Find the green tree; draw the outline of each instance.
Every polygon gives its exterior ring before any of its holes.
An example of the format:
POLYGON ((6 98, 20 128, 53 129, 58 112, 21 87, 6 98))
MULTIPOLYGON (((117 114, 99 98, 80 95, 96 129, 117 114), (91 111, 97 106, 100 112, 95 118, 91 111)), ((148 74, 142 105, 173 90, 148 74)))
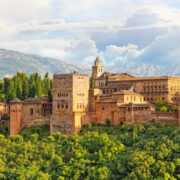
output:
POLYGON ((167 111, 167 107, 166 106, 162 106, 160 109, 160 111, 167 111))
POLYGON ((133 140, 135 140, 138 136, 138 132, 137 125, 135 123, 133 126, 133 140))
POLYGON ((90 88, 93 89, 95 88, 94 75, 94 73, 92 73, 92 76, 90 80, 90 88))
POLYGON ((108 82, 109 78, 107 74, 106 79, 105 85, 108 85, 108 82))
POLYGON ((22 87, 22 98, 23 100, 28 98, 29 90, 28 80, 26 78, 23 82, 22 87))
POLYGON ((8 103, 10 101, 15 98, 16 98, 16 91, 15 84, 13 80, 10 80, 9 83, 8 90, 7 91, 7 95, 6 93, 7 96, 6 98, 8 103))
POLYGON ((51 81, 49 77, 48 78, 48 73, 46 73, 44 79, 42 83, 43 85, 43 91, 44 95, 48 95, 48 93, 51 89, 51 81))

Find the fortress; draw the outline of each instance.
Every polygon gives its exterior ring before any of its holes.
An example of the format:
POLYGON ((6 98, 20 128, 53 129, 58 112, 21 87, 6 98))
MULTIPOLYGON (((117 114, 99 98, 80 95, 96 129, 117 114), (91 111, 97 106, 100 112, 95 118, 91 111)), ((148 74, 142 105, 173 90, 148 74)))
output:
POLYGON ((156 112, 155 107, 151 104, 155 99, 157 97, 161 97, 166 103, 179 105, 180 99, 180 77, 165 76, 157 77, 135 77, 127 73, 113 74, 109 72, 104 72, 104 68, 101 64, 99 57, 97 57, 92 68, 94 79, 95 88, 89 88, 90 80, 89 75, 83 74, 55 74, 53 77, 52 102, 48 102, 48 97, 38 98, 30 98, 23 101, 16 99, 12 100, 9 105, 5 103, 0 103, 0 117, 7 113, 10 117, 8 125, 11 134, 18 134, 23 128, 28 127, 46 124, 50 125, 50 133, 59 132, 66 134, 71 134, 76 133, 80 130, 82 126, 88 123, 101 124, 106 124, 107 119, 113 125, 120 125, 123 123, 129 124, 138 123, 147 123, 152 120, 162 123, 180 125, 180 107, 179 111, 165 112, 156 112))

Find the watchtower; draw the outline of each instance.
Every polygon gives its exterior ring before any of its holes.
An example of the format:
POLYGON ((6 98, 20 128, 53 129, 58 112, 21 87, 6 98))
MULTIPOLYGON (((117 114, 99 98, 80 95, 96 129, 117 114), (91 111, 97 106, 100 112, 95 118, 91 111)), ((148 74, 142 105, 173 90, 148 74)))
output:
POLYGON ((51 133, 52 133, 60 131, 61 133, 68 134, 72 134, 79 131, 84 123, 84 117, 87 111, 88 111, 89 93, 89 76, 85 74, 57 74, 53 76, 53 77, 52 100, 53 98, 53 110, 51 122, 51 133))
POLYGON ((22 105, 22 101, 17 98, 13 100, 10 103, 10 127, 9 125, 10 131, 10 135, 15 135, 19 133, 21 129, 21 117, 22 105))

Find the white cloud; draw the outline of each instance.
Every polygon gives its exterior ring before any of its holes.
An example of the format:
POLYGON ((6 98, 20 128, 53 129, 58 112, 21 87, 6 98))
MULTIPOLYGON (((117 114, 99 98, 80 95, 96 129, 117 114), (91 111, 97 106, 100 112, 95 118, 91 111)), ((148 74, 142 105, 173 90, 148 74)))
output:
POLYGON ((0 12, 0 22, 1 26, 0 31, 0 47, 22 51, 23 52, 37 54, 61 59, 83 61, 88 63, 92 63, 97 55, 100 55, 104 64, 107 65, 115 63, 119 61, 138 61, 151 63, 161 61, 169 61, 173 58, 178 63, 180 47, 179 42, 180 12, 179 8, 174 6, 170 0, 165 1, 159 0, 149 0, 145 1, 139 0, 138 1, 130 0, 125 1, 121 0, 114 0, 110 1, 100 0, 35 0, 28 1, 20 0, 15 1, 13 0, 1 1, 0 12), (166 6, 169 2, 171 6, 166 6))

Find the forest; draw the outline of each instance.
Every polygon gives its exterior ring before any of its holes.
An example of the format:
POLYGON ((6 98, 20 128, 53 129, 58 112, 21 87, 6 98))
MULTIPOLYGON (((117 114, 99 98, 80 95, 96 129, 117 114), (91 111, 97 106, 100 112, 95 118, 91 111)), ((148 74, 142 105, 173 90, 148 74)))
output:
POLYGON ((40 97, 50 95, 50 93, 52 86, 52 80, 48 77, 48 73, 46 73, 43 80, 42 80, 41 76, 37 73, 34 73, 29 76, 29 77, 23 72, 17 72, 17 74, 11 78, 4 78, 4 80, 2 81, 0 81, 0 101, 4 101, 4 100, 8 102, 15 98, 18 98, 22 100, 26 99, 29 97, 40 97))
POLYGON ((13 180, 17 179, 26 180, 50 180, 63 180, 68 179, 81 180, 94 180, 98 179, 103 180, 113 179, 138 180, 148 180, 152 179, 163 180, 170 180, 180 179, 180 127, 172 125, 163 125, 151 122, 153 123, 137 125, 130 127, 124 124, 118 127, 112 126, 93 125, 89 124, 83 127, 79 134, 68 136, 56 133, 51 136, 49 134, 49 127, 47 126, 29 128, 22 131, 20 135, 0 135, 0 179, 6 179, 13 180))

